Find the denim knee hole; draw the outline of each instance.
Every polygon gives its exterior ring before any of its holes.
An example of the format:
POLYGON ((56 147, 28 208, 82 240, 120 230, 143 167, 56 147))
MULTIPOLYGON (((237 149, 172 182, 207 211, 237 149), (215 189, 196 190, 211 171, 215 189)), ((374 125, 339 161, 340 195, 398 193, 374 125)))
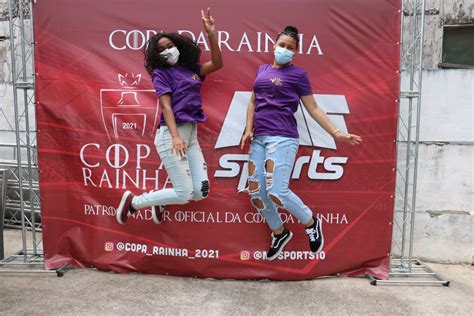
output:
POLYGON ((268 196, 276 205, 280 207, 284 207, 283 203, 282 202, 278 196, 273 194, 268 194, 268 196))
POLYGON ((271 159, 267 159, 265 162, 265 174, 266 186, 267 190, 272 188, 273 184, 273 180, 274 180, 273 176, 274 170, 274 161, 271 159))
POLYGON ((264 209, 265 209, 265 205, 262 199, 258 198, 252 198, 251 201, 252 205, 258 210, 260 211, 264 209))
POLYGON ((209 181, 207 180, 205 180, 201 182, 201 192, 203 197, 207 197, 209 192, 209 181))
POLYGON ((260 184, 258 180, 249 180, 249 193, 257 193, 260 189, 260 184))
POLYGON ((251 176, 255 175, 256 167, 255 163, 253 162, 255 161, 250 160, 248 166, 249 176, 251 176))

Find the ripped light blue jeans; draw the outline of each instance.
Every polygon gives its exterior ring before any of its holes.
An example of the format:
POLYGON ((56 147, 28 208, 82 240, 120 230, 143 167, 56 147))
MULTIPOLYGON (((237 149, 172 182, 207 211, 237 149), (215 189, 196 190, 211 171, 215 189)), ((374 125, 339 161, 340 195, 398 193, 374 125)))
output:
POLYGON ((158 205, 185 204, 192 200, 196 201, 201 200, 207 197, 209 192, 209 183, 207 169, 207 165, 204 159, 197 137, 197 122, 190 122, 178 125, 178 130, 180 135, 185 142, 188 148, 185 156, 181 157, 172 151, 172 140, 171 135, 167 126, 161 126, 156 135, 154 143, 171 182, 173 187, 141 194, 140 196, 135 196, 132 201, 132 205, 135 209, 139 209, 158 205))
POLYGON ((298 196, 289 189, 289 183, 299 144, 299 139, 277 136, 256 136, 252 141, 249 154, 249 192, 252 204, 265 218, 268 225, 272 230, 276 230, 283 226, 283 223, 278 212, 278 208, 283 208, 287 210, 297 218, 301 223, 306 224, 310 221, 313 215, 312 211, 303 202, 298 196))

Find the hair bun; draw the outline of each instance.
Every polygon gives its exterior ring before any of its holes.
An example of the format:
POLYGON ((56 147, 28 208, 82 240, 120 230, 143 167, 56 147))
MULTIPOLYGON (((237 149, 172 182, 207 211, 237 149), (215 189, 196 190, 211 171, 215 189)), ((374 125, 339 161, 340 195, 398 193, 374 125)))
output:
POLYGON ((286 26, 283 32, 286 33, 293 33, 297 35, 299 33, 297 28, 293 26, 286 26))

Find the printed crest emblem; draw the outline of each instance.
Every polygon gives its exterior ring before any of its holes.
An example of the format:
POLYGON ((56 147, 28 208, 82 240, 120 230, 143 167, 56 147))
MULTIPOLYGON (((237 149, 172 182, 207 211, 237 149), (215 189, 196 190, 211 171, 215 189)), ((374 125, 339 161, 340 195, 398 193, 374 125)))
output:
POLYGON ((126 73, 125 75, 118 74, 118 80, 121 88, 115 89, 100 89, 100 104, 103 123, 105 130, 110 141, 113 139, 118 139, 123 136, 130 137, 144 136, 146 133, 155 132, 158 121, 158 110, 159 106, 155 91, 139 89, 142 74, 135 75, 126 73))

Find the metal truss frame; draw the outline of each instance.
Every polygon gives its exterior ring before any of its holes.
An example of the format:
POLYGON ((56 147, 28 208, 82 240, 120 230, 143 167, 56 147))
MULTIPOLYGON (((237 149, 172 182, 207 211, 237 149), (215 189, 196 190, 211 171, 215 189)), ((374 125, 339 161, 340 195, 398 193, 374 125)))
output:
MULTIPOLYGON (((16 226, 20 225, 22 233, 22 248, 12 255, 0 261, 0 273, 55 273, 59 276, 63 275, 62 268, 58 270, 45 270, 44 265, 44 255, 41 248, 42 240, 37 232, 41 227, 39 220, 40 210, 37 167, 36 134, 33 127, 35 122, 34 111, 30 111, 29 107, 35 105, 35 97, 34 90, 35 84, 33 24, 32 10, 33 6, 33 0, 8 0, 8 7, 11 60, 11 82, 13 90, 14 128, 16 143, 13 147, 15 162, 2 162, 3 170, 9 170, 5 179, 7 189, 14 194, 9 197, 5 193, 2 197, 5 209, 11 212, 10 217, 5 222, 5 226, 16 226), (24 24, 29 23, 29 28, 24 24)), ((3 146, 8 147, 8 143, 3 146)))
POLYGON ((421 103, 424 33, 426 0, 402 0, 401 19, 400 62, 400 86, 399 109, 397 140, 397 178, 395 199, 392 246, 390 261, 389 280, 378 280, 369 275, 372 285, 440 285, 449 286, 449 282, 418 259, 413 259, 413 253, 416 207, 417 179, 421 103))

